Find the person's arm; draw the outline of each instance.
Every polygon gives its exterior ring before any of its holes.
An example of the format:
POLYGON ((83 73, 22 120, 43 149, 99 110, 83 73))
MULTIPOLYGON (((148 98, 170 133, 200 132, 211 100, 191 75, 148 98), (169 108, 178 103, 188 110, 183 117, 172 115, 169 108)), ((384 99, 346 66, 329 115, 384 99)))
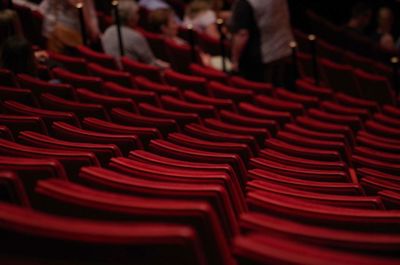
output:
POLYGON ((252 22, 252 9, 248 2, 238 0, 233 6, 232 11, 231 24, 232 40, 231 55, 232 71, 239 71, 239 64, 240 58, 248 42, 250 34, 249 30, 252 22))
POLYGON ((39 12, 43 15, 47 15, 46 14, 49 10, 49 0, 43 0, 39 5, 39 9, 38 7, 39 12))
POLYGON ((205 33, 210 36, 216 39, 219 39, 220 35, 216 24, 214 23, 212 23, 208 25, 205 29, 205 33))
POLYGON ((94 4, 95 3, 91 0, 85 0, 84 2, 85 6, 84 9, 85 23, 88 30, 90 40, 93 41, 99 40, 98 39, 100 35, 100 30, 98 24, 97 16, 94 4))
POLYGON ((232 68, 233 71, 238 71, 239 61, 241 55, 247 43, 249 38, 249 34, 248 30, 244 29, 241 29, 233 35, 232 40, 231 54, 232 68))
POLYGON ((157 61, 157 60, 152 51, 146 39, 141 34, 136 32, 137 33, 132 33, 128 36, 126 36, 129 44, 126 48, 128 52, 128 57, 130 53, 130 57, 135 58, 139 61, 148 64, 157 65, 161 66, 164 64, 160 61, 157 61))

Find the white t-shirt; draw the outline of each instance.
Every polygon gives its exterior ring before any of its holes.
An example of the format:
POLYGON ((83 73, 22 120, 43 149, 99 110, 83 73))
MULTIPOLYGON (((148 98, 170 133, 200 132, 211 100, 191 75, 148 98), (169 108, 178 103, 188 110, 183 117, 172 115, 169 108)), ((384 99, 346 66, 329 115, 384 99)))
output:
POLYGON ((294 39, 291 29, 289 12, 287 2, 287 0, 248 0, 254 12, 254 16, 261 34, 261 45, 262 59, 263 63, 268 63, 290 55, 291 51, 288 43, 294 39))

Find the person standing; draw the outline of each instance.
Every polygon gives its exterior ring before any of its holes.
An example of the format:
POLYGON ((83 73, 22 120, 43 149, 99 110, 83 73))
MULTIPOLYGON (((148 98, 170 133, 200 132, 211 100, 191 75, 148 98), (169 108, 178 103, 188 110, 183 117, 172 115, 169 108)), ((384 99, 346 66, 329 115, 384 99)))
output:
POLYGON ((232 7, 231 29, 232 33, 232 53, 231 57, 233 69, 246 78, 255 81, 272 83, 277 86, 285 85, 288 75, 291 50, 289 46, 290 41, 294 40, 291 28, 287 0, 237 0, 232 7))
POLYGON ((380 47, 390 52, 396 52, 396 47, 395 40, 393 35, 394 15, 392 10, 389 7, 385 6, 379 9, 377 15, 377 27, 372 36, 373 40, 380 45, 380 47))

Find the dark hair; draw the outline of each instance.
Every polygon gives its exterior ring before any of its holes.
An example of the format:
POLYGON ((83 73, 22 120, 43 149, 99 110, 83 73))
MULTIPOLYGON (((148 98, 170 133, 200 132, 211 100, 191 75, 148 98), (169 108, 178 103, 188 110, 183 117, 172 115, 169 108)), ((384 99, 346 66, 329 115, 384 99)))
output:
POLYGON ((372 12, 372 8, 368 3, 364 2, 359 2, 355 4, 352 9, 352 17, 356 18, 362 16, 368 15, 372 12))
POLYGON ((9 37, 14 36, 22 36, 22 31, 20 21, 18 15, 14 10, 6 9, 0 11, 0 40, 4 41, 6 39, 9 37))
POLYGON ((152 10, 148 16, 148 27, 149 31, 156 33, 162 33, 161 28, 166 25, 168 24, 169 18, 173 12, 173 10, 168 8, 160 8, 162 9, 157 9, 153 11, 152 10))
POLYGON ((16 73, 23 73, 35 76, 37 75, 37 66, 35 61, 34 54, 31 44, 24 38, 15 36, 7 38, 3 44, 1 48, 0 57, 0 67, 6 68, 16 73))

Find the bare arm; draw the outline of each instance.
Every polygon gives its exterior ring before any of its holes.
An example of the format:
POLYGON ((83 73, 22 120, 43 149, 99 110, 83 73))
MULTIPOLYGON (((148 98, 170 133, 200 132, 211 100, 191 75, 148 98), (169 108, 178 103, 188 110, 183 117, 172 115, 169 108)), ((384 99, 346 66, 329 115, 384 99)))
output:
POLYGON ((232 64, 232 68, 235 72, 236 71, 238 70, 239 60, 242 53, 247 43, 249 38, 249 34, 248 30, 244 29, 241 29, 233 35, 232 42, 232 54, 231 58, 232 64))

